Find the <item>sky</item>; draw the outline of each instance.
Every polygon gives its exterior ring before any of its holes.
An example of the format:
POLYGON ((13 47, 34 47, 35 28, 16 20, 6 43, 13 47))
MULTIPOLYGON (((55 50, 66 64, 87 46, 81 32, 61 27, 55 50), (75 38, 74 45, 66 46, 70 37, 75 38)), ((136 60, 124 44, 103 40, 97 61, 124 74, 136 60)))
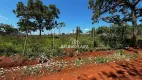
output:
MULTIPOLYGON (((45 5, 54 4, 55 4, 57 8, 59 8, 61 14, 59 16, 59 20, 57 21, 61 22, 65 22, 66 26, 66 27, 61 29, 61 32, 64 33, 68 33, 73 32, 71 31, 77 27, 75 26, 80 26, 80 27, 83 31, 84 32, 85 32, 93 27, 106 26, 111 25, 105 22, 101 21, 98 23, 96 23, 92 25, 92 21, 91 19, 92 15, 93 15, 91 10, 88 9, 88 0, 42 0, 45 5)), ((15 9, 16 9, 16 4, 20 1, 24 2, 25 5, 27 2, 27 0, 1 0, 0 3, 0 23, 5 23, 10 24, 17 28, 17 26, 18 28, 17 23, 19 19, 15 17, 17 16, 11 11, 15 9)), ((48 31, 49 32, 44 32, 46 33, 50 32, 48 31)), ((58 31, 56 30, 55 30, 56 32, 58 31)), ((37 31, 36 33, 38 33, 37 31)))
MULTIPOLYGON (((73 32, 71 31, 77 27, 75 26, 80 26, 80 27, 83 31, 84 33, 87 30, 91 29, 92 27, 96 27, 106 25, 106 23, 105 22, 101 22, 101 24, 97 23, 97 24, 92 25, 92 21, 91 19, 92 15, 92 11, 88 9, 88 0, 42 0, 45 5, 54 4, 55 4, 57 8, 59 8, 61 14, 59 16, 59 20, 57 21, 61 22, 65 22, 66 26, 66 27, 61 29, 61 32, 65 32, 65 33, 69 32, 73 32)), ((1 0, 0 3, 0 23, 5 23, 13 25, 14 27, 18 27, 17 24, 17 23, 19 19, 15 17, 17 16, 11 11, 15 9, 16 9, 16 4, 20 1, 24 2, 26 5, 27 1, 28 0, 1 0)))

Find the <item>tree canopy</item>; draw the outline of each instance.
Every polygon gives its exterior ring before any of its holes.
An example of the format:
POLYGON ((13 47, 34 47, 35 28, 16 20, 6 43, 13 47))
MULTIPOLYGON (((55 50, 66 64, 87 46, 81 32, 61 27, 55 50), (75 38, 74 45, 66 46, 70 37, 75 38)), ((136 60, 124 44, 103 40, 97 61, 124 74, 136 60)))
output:
POLYGON ((102 26, 98 28, 96 32, 97 32, 97 34, 109 33, 110 30, 109 27, 105 26, 102 26))
POLYGON ((93 23, 98 22, 100 20, 102 20, 108 22, 108 23, 121 24, 129 21, 132 22, 133 26, 133 38, 134 44, 136 44, 137 30, 137 24, 138 18, 141 18, 142 14, 142 7, 139 7, 138 5, 141 1, 142 3, 142 0, 89 0, 89 10, 90 8, 93 12, 93 18, 92 16, 93 23), (104 16, 104 14, 109 14, 106 16, 104 16))
POLYGON ((18 29, 12 27, 14 26, 11 25, 0 23, 0 33, 4 35, 7 34, 14 34, 14 35, 18 33, 18 29))
POLYGON ((59 17, 58 14, 59 16, 60 12, 59 10, 55 5, 51 4, 47 6, 43 4, 44 3, 40 0, 28 0, 28 1, 27 5, 24 5, 23 2, 18 2, 17 7, 14 11, 13 9, 13 11, 19 19, 20 19, 18 23, 20 27, 21 30, 25 31, 29 30, 27 31, 34 31, 38 29, 40 31, 40 35, 41 37, 41 32, 45 30, 43 29, 49 30, 55 27, 57 27, 57 23, 56 19, 60 18, 59 17))

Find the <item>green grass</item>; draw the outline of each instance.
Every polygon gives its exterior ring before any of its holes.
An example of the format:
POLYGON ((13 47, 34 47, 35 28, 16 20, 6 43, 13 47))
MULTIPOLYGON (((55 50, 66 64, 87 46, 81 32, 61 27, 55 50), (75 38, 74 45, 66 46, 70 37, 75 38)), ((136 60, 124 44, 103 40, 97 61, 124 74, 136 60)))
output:
POLYGON ((114 54, 102 57, 103 56, 97 57, 96 56, 95 62, 98 63, 104 63, 117 60, 129 60, 137 57, 136 54, 133 54, 125 53, 120 50, 119 50, 114 53, 114 54))
MULTIPOLYGON (((70 39, 73 38, 75 39, 75 34, 74 36, 70 35, 71 36, 64 35, 66 36, 60 36, 60 37, 56 35, 54 42, 54 45, 52 44, 53 42, 52 36, 42 36, 42 38, 39 38, 39 36, 28 36, 26 48, 24 54, 24 56, 35 57, 37 57, 44 53, 47 57, 56 57, 60 56, 60 57, 64 55, 64 50, 60 48, 62 44, 63 45, 69 45, 71 44, 70 39), (53 45, 55 49, 52 49, 53 45)), ((17 54, 22 54, 23 56, 23 51, 24 47, 25 37, 23 36, 13 36, 9 35, 3 36, 0 35, 0 56, 6 55, 4 56, 9 56, 17 54)), ((85 49, 75 49, 82 53, 87 51, 102 50, 109 50, 112 48, 108 46, 107 44, 107 46, 102 42, 104 41, 101 41, 99 36, 96 36, 95 38, 95 42, 96 46, 94 49, 93 44, 93 38, 91 36, 81 35, 78 39, 81 45, 88 45, 89 48, 85 49)))
MULTIPOLYGON (((61 45, 69 45, 71 44, 70 39, 73 38, 75 39, 75 36, 64 36, 56 37, 54 41, 54 45, 55 49, 53 50, 52 51, 53 43, 52 45, 53 41, 52 36, 42 36, 42 38, 39 38, 39 36, 29 36, 27 40, 27 43, 25 51, 25 55, 32 56, 38 56, 43 53, 50 57, 58 56, 58 55, 62 54, 61 50, 62 51, 64 50, 60 49, 61 45)), ((24 36, 11 36, 5 35, 7 36, 0 36, 0 53, 1 57, 3 55, 8 56, 16 54, 23 54, 23 53, 25 38, 24 36)), ((85 36, 81 36, 77 39, 79 40, 81 45, 88 45, 89 47, 89 49, 78 49, 78 50, 83 52, 85 51, 89 51, 93 46, 93 42, 91 37, 85 36)))
POLYGON ((96 57, 95 60, 96 63, 105 63, 109 61, 110 60, 106 57, 96 57))

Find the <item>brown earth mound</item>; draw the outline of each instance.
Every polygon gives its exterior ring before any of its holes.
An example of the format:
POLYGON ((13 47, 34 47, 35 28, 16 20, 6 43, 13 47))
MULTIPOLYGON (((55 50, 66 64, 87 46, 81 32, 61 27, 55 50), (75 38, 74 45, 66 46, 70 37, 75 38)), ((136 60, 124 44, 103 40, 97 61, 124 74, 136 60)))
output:
POLYGON ((30 60, 22 58, 24 57, 19 56, 9 57, 1 56, 0 59, 0 68, 7 68, 20 66, 31 65, 39 64, 37 63, 39 62, 35 59, 36 60, 30 60))

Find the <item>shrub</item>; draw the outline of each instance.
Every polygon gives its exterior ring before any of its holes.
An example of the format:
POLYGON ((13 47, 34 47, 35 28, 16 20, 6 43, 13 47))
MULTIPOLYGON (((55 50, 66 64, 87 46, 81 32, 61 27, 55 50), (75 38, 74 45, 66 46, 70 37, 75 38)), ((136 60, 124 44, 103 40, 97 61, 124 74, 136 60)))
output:
POLYGON ((142 40, 138 40, 137 44, 138 48, 142 48, 142 40))
POLYGON ((102 51, 111 50, 111 48, 109 47, 97 47, 93 50, 98 51, 102 51))
POLYGON ((75 64, 78 68, 79 67, 82 65, 82 60, 79 58, 75 60, 75 64))
POLYGON ((109 59, 105 57, 96 57, 95 62, 98 63, 105 63, 109 61, 109 59))
POLYGON ((120 50, 117 50, 119 51, 115 51, 117 52, 113 54, 108 56, 108 57, 110 61, 115 60, 120 60, 131 59, 136 57, 136 55, 134 54, 125 53, 120 50))
POLYGON ((18 53, 19 52, 15 50, 14 47, 10 46, 9 47, 7 46, 5 47, 0 47, 0 55, 3 56, 3 55, 8 56, 13 55, 18 53))

